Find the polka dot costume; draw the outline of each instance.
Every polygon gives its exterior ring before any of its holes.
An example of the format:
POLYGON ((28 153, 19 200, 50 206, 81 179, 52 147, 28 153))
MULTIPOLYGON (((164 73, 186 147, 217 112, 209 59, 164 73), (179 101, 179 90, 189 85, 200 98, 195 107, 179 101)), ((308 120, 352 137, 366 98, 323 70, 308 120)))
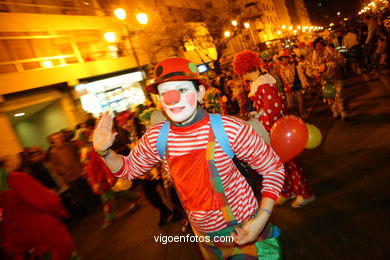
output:
POLYGON ((304 177, 303 170, 296 159, 292 159, 284 164, 286 173, 286 178, 280 195, 286 198, 292 197, 295 193, 295 195, 301 195, 305 199, 310 198, 313 194, 309 185, 304 177))
POLYGON ((275 84, 263 84, 258 87, 254 96, 254 104, 257 111, 263 110, 265 112, 259 119, 267 130, 269 132, 272 126, 280 117, 284 116, 283 106, 281 98, 278 94, 277 89, 275 84))
MULTIPOLYGON (((254 104, 257 111, 263 110, 264 113, 259 119, 269 133, 274 123, 280 118, 286 115, 285 108, 283 102, 278 94, 277 88, 275 84, 263 84, 258 87, 254 96, 254 104)), ((293 195, 301 195, 305 199, 310 198, 313 194, 309 185, 306 181, 302 169, 295 158, 288 162, 284 163, 286 173, 286 177, 285 182, 280 195, 287 198, 293 195)))

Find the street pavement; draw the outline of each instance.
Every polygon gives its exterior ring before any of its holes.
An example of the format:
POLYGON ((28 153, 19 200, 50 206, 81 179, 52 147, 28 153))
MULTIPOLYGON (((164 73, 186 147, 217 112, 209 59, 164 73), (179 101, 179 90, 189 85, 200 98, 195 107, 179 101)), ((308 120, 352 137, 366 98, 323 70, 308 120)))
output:
MULTIPOLYGON (((323 135, 323 141, 320 147, 312 150, 305 150, 299 157, 307 179, 311 185, 317 199, 307 206, 297 209, 290 207, 290 202, 275 208, 271 220, 282 229, 284 259, 389 259, 390 253, 390 213, 389 173, 390 163, 390 77, 383 74, 379 80, 370 80, 367 75, 353 76, 345 80, 345 100, 351 121, 347 122, 333 119, 330 110, 318 99, 307 121, 319 127, 323 135)), ((139 208, 125 215, 127 204, 118 201, 119 220, 109 229, 102 229, 102 210, 98 208, 90 215, 82 219, 70 221, 70 228, 78 251, 82 259, 104 260, 147 259, 199 259, 196 243, 155 243, 155 237, 161 235, 187 235, 179 230, 183 222, 169 223, 163 227, 158 227, 159 214, 145 198, 139 208)), ((309 99, 308 106, 314 101, 309 99)))

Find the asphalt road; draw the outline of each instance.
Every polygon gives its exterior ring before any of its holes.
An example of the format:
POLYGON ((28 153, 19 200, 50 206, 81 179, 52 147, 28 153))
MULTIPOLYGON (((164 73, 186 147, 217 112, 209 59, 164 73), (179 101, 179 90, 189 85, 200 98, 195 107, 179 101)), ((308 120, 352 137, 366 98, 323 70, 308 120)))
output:
MULTIPOLYGON (((290 207, 289 203, 275 209, 271 220, 281 228, 284 247, 284 259, 389 259, 390 253, 390 209, 389 175, 390 161, 390 78, 382 75, 380 80, 370 81, 366 75, 350 77, 345 80, 345 98, 351 122, 343 122, 334 119, 327 106, 318 100, 308 120, 319 128, 323 135, 323 141, 320 147, 312 150, 305 150, 299 158, 302 164, 307 178, 317 198, 314 202, 302 208, 296 209, 290 207)), ((109 229, 101 229, 102 219, 102 211, 99 207, 91 214, 83 219, 75 220, 70 223, 72 233, 79 253, 82 259, 104 260, 145 259, 199 259, 196 243, 171 243, 163 244, 154 241, 157 235, 187 235, 180 231, 181 221, 158 228, 159 213, 144 198, 140 208, 126 215, 123 215, 127 205, 123 201, 118 203, 119 214, 123 216, 109 229)))

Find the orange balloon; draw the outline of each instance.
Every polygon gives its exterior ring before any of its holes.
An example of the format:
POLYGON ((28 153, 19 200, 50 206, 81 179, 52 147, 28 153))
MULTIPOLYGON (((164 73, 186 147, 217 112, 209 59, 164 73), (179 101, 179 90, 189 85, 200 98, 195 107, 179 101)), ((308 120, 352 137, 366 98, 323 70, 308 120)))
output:
POLYGON ((305 147, 308 142, 308 130, 306 125, 304 121, 300 118, 296 116, 288 115, 290 116, 285 116, 276 121, 272 127, 270 133, 270 138, 271 146, 276 153, 280 158, 281 162, 286 162, 292 159, 298 155, 303 151, 305 147))

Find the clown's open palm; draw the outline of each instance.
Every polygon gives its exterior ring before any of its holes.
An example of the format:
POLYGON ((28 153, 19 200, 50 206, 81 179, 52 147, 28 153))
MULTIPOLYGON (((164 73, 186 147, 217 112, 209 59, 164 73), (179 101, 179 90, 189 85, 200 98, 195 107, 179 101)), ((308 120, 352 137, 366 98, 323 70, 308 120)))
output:
POLYGON ((111 147, 117 134, 117 133, 112 131, 113 118, 109 112, 104 112, 98 123, 93 135, 93 145, 95 150, 99 152, 105 151, 111 147))

